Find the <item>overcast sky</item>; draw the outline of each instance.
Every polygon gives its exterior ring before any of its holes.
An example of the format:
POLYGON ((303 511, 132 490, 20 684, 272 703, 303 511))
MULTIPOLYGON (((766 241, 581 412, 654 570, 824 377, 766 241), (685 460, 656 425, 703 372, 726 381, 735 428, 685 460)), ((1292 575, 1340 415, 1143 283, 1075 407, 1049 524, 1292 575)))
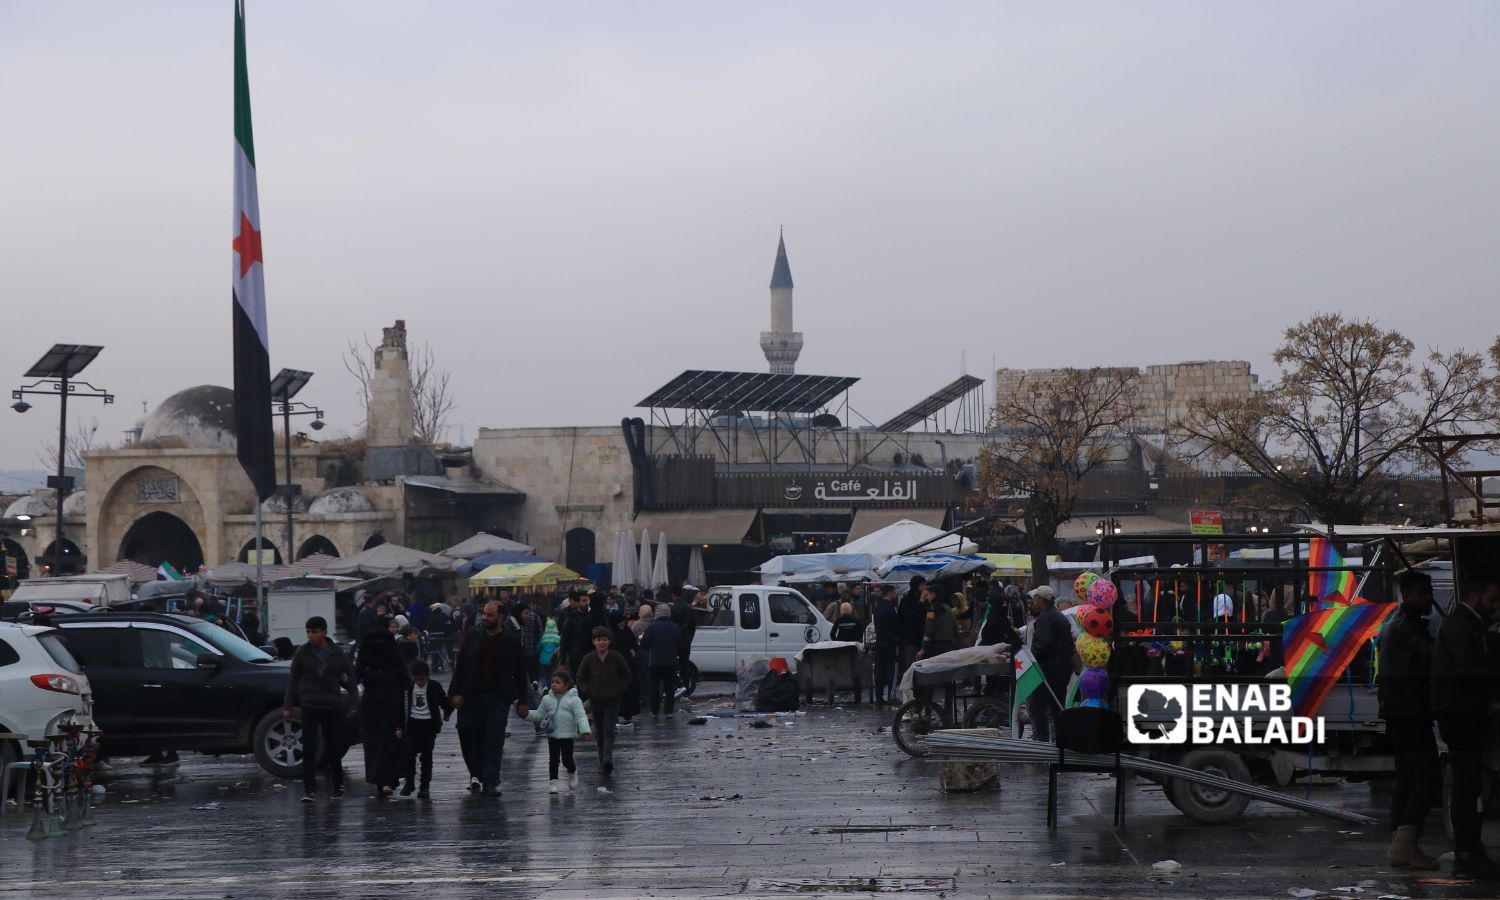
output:
MULTIPOLYGON (((399 318, 450 367, 467 438, 481 427, 616 423, 653 389, 685 368, 765 369, 759 348, 778 227, 785 225, 806 373, 860 376, 852 406, 878 422, 967 369, 1160 362, 1248 358, 1265 380, 1281 328, 1319 309, 1374 317, 1425 345, 1487 347, 1500 327, 1495 301, 1500 257, 1500 7, 1493 3, 573 3, 569 4, 249 1, 247 19, 272 363, 318 373, 303 397, 326 407, 332 432, 350 430, 359 416, 341 348, 399 318)), ((54 341, 106 344, 86 377, 118 394, 118 406, 88 408, 115 442, 141 411, 186 385, 231 382, 232 2, 69 2, 0 0, 0 277, 7 387, 54 341)), ((24 418, 5 411, 0 467, 34 467, 39 443, 55 437, 56 405, 44 399, 24 418)))

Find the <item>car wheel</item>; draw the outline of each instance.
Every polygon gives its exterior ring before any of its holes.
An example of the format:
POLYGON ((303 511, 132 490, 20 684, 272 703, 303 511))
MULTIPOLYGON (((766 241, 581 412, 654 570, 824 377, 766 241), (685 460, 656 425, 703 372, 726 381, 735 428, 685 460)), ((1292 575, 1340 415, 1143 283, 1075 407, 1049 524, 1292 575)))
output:
POLYGON ((256 761, 266 771, 277 778, 294 778, 302 775, 303 741, 300 719, 284 720, 279 709, 267 713, 260 719, 253 731, 253 751, 256 761))
MULTIPOLYGON (((1249 804, 1250 798, 1244 795, 1206 785, 1190 783, 1180 779, 1172 779, 1166 790, 1171 803, 1195 821, 1206 824, 1222 824, 1238 819, 1249 804)), ((1185 754, 1179 763, 1182 767, 1236 781, 1252 783, 1249 769, 1239 754, 1224 750, 1192 750, 1185 754)))

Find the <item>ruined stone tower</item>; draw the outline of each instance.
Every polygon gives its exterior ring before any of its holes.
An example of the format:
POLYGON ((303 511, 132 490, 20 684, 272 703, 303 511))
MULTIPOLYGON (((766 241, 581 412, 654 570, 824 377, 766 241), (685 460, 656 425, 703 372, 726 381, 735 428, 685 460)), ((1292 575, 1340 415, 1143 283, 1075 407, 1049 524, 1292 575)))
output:
POLYGON ((404 320, 397 320, 393 326, 384 328, 382 342, 374 352, 374 366, 369 387, 369 403, 366 428, 367 446, 374 447, 404 446, 413 442, 415 427, 414 402, 404 320))

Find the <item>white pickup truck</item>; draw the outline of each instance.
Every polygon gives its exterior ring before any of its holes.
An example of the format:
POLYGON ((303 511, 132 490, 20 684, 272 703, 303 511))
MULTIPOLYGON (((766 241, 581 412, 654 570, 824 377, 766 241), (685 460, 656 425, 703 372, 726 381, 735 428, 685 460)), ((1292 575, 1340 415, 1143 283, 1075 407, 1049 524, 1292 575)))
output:
POLYGON ((760 585, 712 587, 707 593, 707 609, 696 610, 698 620, 692 647, 692 662, 700 673, 735 675, 740 657, 783 657, 795 668, 795 656, 808 644, 829 640, 832 624, 819 613, 809 601, 794 589, 760 585))

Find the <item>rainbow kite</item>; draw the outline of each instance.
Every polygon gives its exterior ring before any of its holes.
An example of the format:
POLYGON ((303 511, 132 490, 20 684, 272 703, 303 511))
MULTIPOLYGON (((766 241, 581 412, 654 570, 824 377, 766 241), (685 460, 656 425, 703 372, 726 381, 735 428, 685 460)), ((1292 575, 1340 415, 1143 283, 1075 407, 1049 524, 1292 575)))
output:
MULTIPOLYGON (((1356 587, 1354 573, 1346 569, 1342 571, 1309 571, 1309 596, 1313 601, 1330 600, 1336 603, 1348 603, 1354 596, 1356 587)), ((1309 550, 1309 565, 1312 569, 1327 568, 1337 568, 1345 566, 1345 561, 1327 538, 1316 537, 1311 540, 1309 550)))
POLYGON ((1374 637, 1397 607, 1395 603, 1372 603, 1363 601, 1350 605, 1339 605, 1313 611, 1287 620, 1284 625, 1283 640, 1285 667, 1292 697, 1293 715, 1313 716, 1366 641, 1374 637))

